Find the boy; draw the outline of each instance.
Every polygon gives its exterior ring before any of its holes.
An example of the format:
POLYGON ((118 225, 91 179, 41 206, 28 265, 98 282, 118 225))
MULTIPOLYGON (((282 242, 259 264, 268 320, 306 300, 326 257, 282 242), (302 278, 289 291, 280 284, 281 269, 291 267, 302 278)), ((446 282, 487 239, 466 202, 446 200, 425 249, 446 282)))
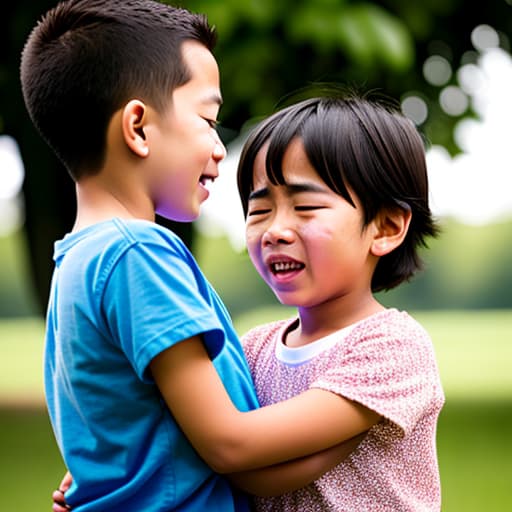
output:
MULTIPOLYGON (((258 405, 245 358, 225 308, 178 237, 153 223, 156 213, 178 221, 194 220, 208 194, 205 183, 218 175, 217 164, 226 154, 214 128, 221 101, 218 68, 211 51, 216 36, 203 17, 153 1, 69 0, 50 10, 29 36, 21 60, 21 80, 25 102, 34 124, 66 166, 76 184, 77 214, 72 232, 55 244, 55 268, 48 308, 45 359, 45 389, 51 421, 64 460, 75 480, 65 498, 74 510, 190 510, 247 510, 246 498, 232 490, 227 480, 211 470, 223 473, 252 470, 322 451, 365 431, 380 418, 374 413, 326 392, 320 402, 316 393, 305 394, 306 401, 339 410, 338 420, 325 426, 320 414, 297 429, 303 408, 298 401, 245 413, 258 405), (327 441, 318 442, 318 431, 328 430, 327 441)), ((317 478, 324 470, 314 464, 305 480, 293 478, 292 488, 317 478)), ((308 465, 309 460, 279 466, 279 477, 308 465)), ((327 455, 347 456, 347 445, 327 455)), ((327 457, 327 468, 335 462, 327 457)))
POLYGON ((34 30, 24 50, 21 67, 23 93, 31 117, 45 139, 63 161, 77 185, 77 215, 73 231, 55 245, 55 271, 48 311, 45 359, 45 387, 50 416, 64 459, 76 482, 68 497, 70 504, 88 503, 83 509, 106 509, 113 504, 123 510, 151 510, 155 500, 163 510, 176 506, 191 510, 208 509, 230 510, 235 504, 226 480, 216 477, 197 456, 165 409, 151 379, 148 364, 157 353, 178 340, 203 332, 205 345, 225 377, 232 400, 242 411, 258 406, 239 346, 229 342, 236 339, 222 306, 177 238, 153 223, 156 212, 182 222, 194 219, 208 194, 205 183, 218 175, 217 163, 226 155, 214 127, 221 100, 217 66, 211 52, 216 37, 203 18, 154 2, 123 2, 75 1, 59 4, 34 30), (174 485, 167 485, 173 473, 187 475, 174 485), (172 457, 172 450, 180 450, 180 457, 172 457), (241 374, 233 378, 232 367, 241 374))

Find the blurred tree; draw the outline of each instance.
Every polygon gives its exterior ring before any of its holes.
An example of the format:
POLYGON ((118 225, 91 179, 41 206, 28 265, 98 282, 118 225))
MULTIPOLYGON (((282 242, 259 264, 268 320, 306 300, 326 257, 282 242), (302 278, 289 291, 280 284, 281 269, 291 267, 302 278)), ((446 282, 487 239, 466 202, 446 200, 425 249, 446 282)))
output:
MULTIPOLYGON (((248 120, 269 114, 286 95, 308 84, 334 81, 380 91, 399 100, 411 90, 423 97, 429 108, 429 116, 421 128, 431 142, 444 145, 453 153, 457 151, 451 132, 457 118, 446 115, 437 104, 438 88, 430 85, 423 78, 423 64, 428 55, 441 55, 456 69, 471 57, 471 32, 478 24, 488 24, 503 34, 512 34, 511 0, 492 0, 475 4, 456 0, 424 0, 420 2, 405 0, 360 1, 354 0, 210 0, 181 0, 180 4, 194 11, 207 13, 211 23, 217 26, 220 38, 216 53, 221 69, 223 91, 226 101, 221 114, 223 125, 221 134, 226 140, 236 135, 248 120)), ((41 0, 21 0, 4 5, 0 26, 0 41, 4 50, 0 58, 0 132, 12 135, 19 143, 25 166, 26 229, 36 289, 41 304, 45 305, 50 280, 52 243, 70 228, 75 207, 72 181, 64 177, 65 171, 35 132, 24 109, 18 79, 19 57, 24 41, 38 17, 56 2, 41 0)), ((193 239, 192 225, 174 226, 190 246, 193 239)), ((505 35, 501 43, 507 48, 505 35)))
MULTIPOLYGON (((439 88, 428 84, 423 76, 423 64, 428 56, 437 55, 444 57, 455 71, 464 62, 476 57, 470 38, 472 30, 480 24, 488 24, 503 34, 512 34, 512 0, 493 0, 483 3, 469 3, 462 0, 424 0, 420 2, 401 0, 362 1, 356 0, 225 0, 213 2, 206 0, 182 0, 182 5, 194 11, 206 13, 219 32, 219 43, 216 53, 221 69, 223 91, 227 100, 221 114, 223 124, 238 131, 249 118, 267 115, 289 93, 309 83, 334 81, 380 91, 399 100, 407 93, 414 91, 424 99, 429 109, 429 117, 421 128, 431 142, 443 145, 453 153, 459 151, 453 140, 453 127, 458 118, 447 115, 438 105, 439 88)), ((502 44, 509 50, 507 39, 503 35, 502 44)))

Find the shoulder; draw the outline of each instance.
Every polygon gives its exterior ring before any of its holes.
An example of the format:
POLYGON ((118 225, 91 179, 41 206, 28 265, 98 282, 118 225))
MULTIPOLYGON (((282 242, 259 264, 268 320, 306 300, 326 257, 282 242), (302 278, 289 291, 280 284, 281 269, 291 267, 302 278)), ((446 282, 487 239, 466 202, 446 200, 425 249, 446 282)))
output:
POLYGON ((399 375, 403 378, 416 376, 420 380, 438 379, 439 374, 434 347, 430 336, 424 327, 408 313, 394 309, 388 309, 369 318, 357 324, 349 336, 350 358, 361 363, 365 361, 368 365, 386 372, 390 372, 399 375))
POLYGON ((142 275, 150 274, 152 281, 159 280, 167 286, 171 286, 176 293, 180 286, 184 289, 190 288, 194 282, 199 286, 206 287, 206 281, 194 257, 181 239, 172 231, 153 222, 141 220, 127 220, 113 219, 113 223, 120 242, 119 257, 115 265, 116 270, 120 267, 126 273, 138 272, 142 275))
MULTIPOLYGON (((88 280, 96 289, 103 288, 107 283, 126 284, 151 276, 152 283, 156 282, 155 277, 160 276, 162 282, 168 282, 171 270, 177 279, 190 280, 192 273, 198 280, 199 273, 194 258, 179 237, 171 231, 153 222, 141 220, 125 220, 114 218, 88 227, 78 232, 67 235, 64 239, 56 243, 54 257, 62 272, 90 276, 88 280)), ((150 281, 145 281, 146 287, 150 281)))
POLYGON ((357 335, 360 339, 388 340, 391 342, 400 340, 404 342, 421 345, 431 345, 431 337, 423 326, 407 312, 391 308, 376 314, 356 324, 353 333, 357 335))

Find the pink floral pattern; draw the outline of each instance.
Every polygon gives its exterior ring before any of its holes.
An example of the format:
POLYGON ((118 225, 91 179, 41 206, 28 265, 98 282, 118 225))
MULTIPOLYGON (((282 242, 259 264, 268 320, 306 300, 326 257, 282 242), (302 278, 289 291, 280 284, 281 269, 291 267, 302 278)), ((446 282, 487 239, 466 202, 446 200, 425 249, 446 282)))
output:
POLYGON ((293 320, 283 320, 255 328, 244 336, 243 343, 261 404, 266 405, 287 399, 309 388, 321 388, 361 403, 382 415, 383 419, 370 430, 366 438, 348 459, 310 485, 298 491, 273 498, 254 498, 255 510, 262 512, 275 511, 404 512, 439 511, 441 507, 440 484, 435 440, 437 419, 445 401, 431 339, 424 329, 409 314, 393 309, 388 309, 359 322, 348 331, 341 331, 339 342, 302 364, 292 365, 280 361, 276 356, 276 343, 282 343, 282 336, 293 320))

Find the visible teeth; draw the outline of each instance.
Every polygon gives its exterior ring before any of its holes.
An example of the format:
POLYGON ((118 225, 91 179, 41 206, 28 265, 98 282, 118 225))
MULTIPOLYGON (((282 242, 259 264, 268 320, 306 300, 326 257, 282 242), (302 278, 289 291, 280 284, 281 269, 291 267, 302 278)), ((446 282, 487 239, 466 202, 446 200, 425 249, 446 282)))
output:
POLYGON ((214 180, 214 178, 209 176, 203 175, 200 178, 200 183, 204 185, 209 181, 213 182, 214 180))
POLYGON ((297 270, 301 268, 301 265, 297 263, 293 262, 278 262, 280 263, 275 263, 273 264, 273 268, 275 272, 282 272, 294 270, 297 270))

